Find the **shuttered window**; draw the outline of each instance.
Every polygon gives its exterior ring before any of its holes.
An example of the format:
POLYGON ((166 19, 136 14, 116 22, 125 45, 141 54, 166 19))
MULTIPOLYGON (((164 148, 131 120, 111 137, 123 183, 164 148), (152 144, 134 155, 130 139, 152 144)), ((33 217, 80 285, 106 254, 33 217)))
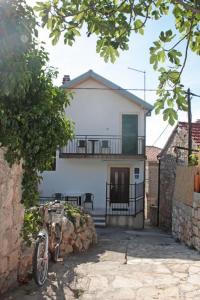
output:
POLYGON ((124 154, 137 155, 138 153, 138 115, 129 114, 126 114, 122 115, 122 153, 124 154))

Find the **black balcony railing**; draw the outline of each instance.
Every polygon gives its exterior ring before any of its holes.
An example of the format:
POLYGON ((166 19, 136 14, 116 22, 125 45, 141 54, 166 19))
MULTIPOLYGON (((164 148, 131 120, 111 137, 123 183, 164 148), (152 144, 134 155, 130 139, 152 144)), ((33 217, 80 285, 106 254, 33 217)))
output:
POLYGON ((145 141, 143 136, 133 137, 128 137, 113 135, 77 135, 74 139, 68 142, 68 144, 60 149, 60 157, 63 157, 69 154, 73 155, 144 155, 145 145, 144 141, 145 141))
POLYGON ((115 185, 108 183, 106 185, 106 214, 109 215, 123 215, 136 216, 138 213, 143 212, 144 208, 144 184, 142 181, 141 183, 125 185, 113 184, 115 185))

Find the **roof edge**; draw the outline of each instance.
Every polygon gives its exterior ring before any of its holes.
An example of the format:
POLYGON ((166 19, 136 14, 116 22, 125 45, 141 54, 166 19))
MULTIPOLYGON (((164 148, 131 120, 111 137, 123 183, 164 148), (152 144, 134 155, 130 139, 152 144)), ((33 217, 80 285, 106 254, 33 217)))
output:
POLYGON ((65 83, 60 87, 65 88, 69 88, 88 79, 88 78, 92 78, 100 82, 105 85, 111 89, 113 89, 117 92, 118 92, 123 96, 131 100, 144 108, 149 112, 149 111, 153 110, 154 106, 145 101, 133 94, 107 79, 100 75, 96 73, 92 70, 89 70, 81 75, 65 83))

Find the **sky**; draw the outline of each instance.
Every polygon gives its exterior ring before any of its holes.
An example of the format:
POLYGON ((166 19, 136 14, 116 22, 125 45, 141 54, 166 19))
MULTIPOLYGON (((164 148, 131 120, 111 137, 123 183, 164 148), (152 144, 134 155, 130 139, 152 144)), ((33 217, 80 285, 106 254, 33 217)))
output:
MULTIPOLYGON (((170 29, 173 25, 173 20, 171 16, 163 18, 159 21, 152 22, 147 25, 144 36, 132 35, 129 44, 129 50, 125 52, 120 52, 120 56, 114 64, 110 63, 105 63, 103 59, 96 53, 96 38, 92 37, 88 38, 84 33, 78 38, 72 47, 64 44, 62 38, 57 45, 52 46, 51 41, 48 36, 49 32, 45 29, 39 29, 39 39, 46 43, 45 48, 49 53, 50 65, 58 69, 59 75, 54 84, 61 85, 63 76, 69 74, 72 79, 91 69, 95 72, 124 88, 133 88, 139 89, 144 87, 144 79, 143 74, 127 69, 130 67, 138 69, 146 72, 146 89, 156 89, 158 82, 158 75, 153 69, 149 62, 149 48, 158 37, 161 30, 165 30, 170 29)), ((147 145, 153 145, 162 148, 166 142, 173 129, 174 128, 162 120, 162 114, 155 115, 153 111, 151 117, 147 117, 147 130, 146 134, 147 138, 147 145)), ((189 51, 187 63, 183 74, 182 81, 186 89, 190 88, 192 92, 200 95, 200 58, 189 51)), ((192 118, 193 122, 200 118, 200 98, 192 97, 192 118)), ((153 105, 156 98, 155 92, 146 92, 146 101, 153 105)), ((187 121, 187 112, 179 112, 179 121, 187 121)), ((131 92, 143 99, 144 92, 131 92)), ((28 0, 27 3, 31 5, 35 5, 35 0, 28 0)))

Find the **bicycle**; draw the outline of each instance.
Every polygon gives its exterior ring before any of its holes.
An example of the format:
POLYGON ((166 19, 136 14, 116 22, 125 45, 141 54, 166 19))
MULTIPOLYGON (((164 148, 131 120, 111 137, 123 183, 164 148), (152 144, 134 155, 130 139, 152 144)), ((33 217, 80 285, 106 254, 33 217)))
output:
POLYGON ((62 239, 62 218, 64 215, 64 207, 59 204, 58 206, 59 201, 55 201, 51 208, 44 207, 44 219, 43 228, 39 232, 37 236, 33 257, 33 276, 35 281, 37 285, 42 286, 45 282, 47 278, 48 270, 48 266, 50 255, 55 263, 60 260, 59 258, 60 250, 60 246, 62 239))

